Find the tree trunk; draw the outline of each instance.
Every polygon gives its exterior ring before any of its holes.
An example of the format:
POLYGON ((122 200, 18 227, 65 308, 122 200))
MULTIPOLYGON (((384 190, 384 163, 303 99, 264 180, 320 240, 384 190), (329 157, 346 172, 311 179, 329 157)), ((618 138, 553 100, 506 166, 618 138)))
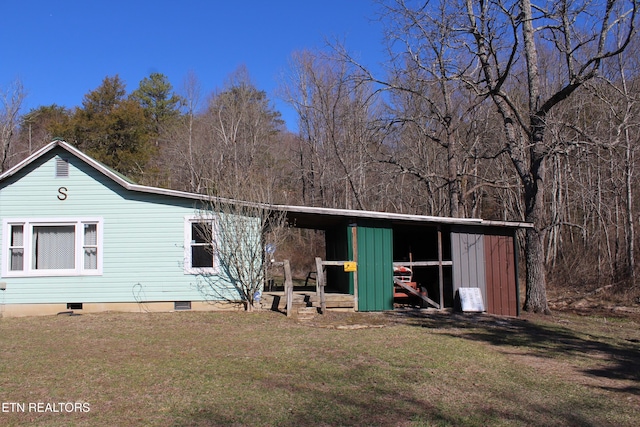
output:
MULTIPOLYGON (((527 229, 525 237, 526 267, 526 293, 524 307, 524 311, 539 313, 550 314, 546 293, 546 279, 544 257, 544 233, 534 225, 534 228, 527 229)), ((542 208, 538 207, 536 211, 542 211, 542 208)), ((531 221, 528 217, 526 221, 531 221)))
POLYGON ((447 153, 448 165, 447 163, 448 173, 449 202, 450 214, 451 217, 461 217, 460 206, 461 197, 460 196, 460 187, 459 170, 458 159, 455 146, 454 138, 450 136, 448 138, 447 153))
POLYGON ((635 239, 633 215, 633 187, 632 183, 634 158, 633 157, 632 146, 628 133, 628 129, 625 129, 626 140, 625 153, 625 182, 626 204, 626 216, 627 260, 627 273, 632 285, 635 286, 636 281, 635 264, 635 252, 634 245, 635 239))
POLYGON ((546 294, 546 283, 544 245, 545 230, 544 221, 544 196, 545 162, 546 156, 543 150, 544 128, 545 130, 544 118, 534 115, 531 118, 530 157, 528 181, 524 183, 525 192, 524 196, 525 202, 525 221, 533 223, 533 228, 527 229, 525 238, 526 266, 526 296, 523 310, 538 313, 550 314, 546 294))

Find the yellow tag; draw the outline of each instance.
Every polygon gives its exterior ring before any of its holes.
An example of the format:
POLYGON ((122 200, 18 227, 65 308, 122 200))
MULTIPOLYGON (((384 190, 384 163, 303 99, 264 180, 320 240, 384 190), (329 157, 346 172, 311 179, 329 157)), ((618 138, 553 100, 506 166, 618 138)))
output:
POLYGON ((357 263, 355 262, 350 261, 344 263, 344 271, 347 272, 353 272, 357 271, 357 263))

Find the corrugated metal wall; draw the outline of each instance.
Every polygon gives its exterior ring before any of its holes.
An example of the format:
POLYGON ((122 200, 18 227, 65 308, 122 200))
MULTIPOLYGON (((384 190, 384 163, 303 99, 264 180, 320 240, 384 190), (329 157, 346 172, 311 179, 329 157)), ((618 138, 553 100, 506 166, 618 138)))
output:
POLYGON ((393 234, 391 228, 357 226, 357 239, 358 281, 358 311, 380 311, 393 309, 393 234))
POLYGON ((482 296, 486 306, 487 297, 485 265, 485 259, 484 238, 483 234, 478 233, 473 230, 465 231, 460 230, 451 233, 451 239, 453 270, 453 289, 454 295, 460 287, 477 287, 481 289, 482 296))
POLYGON ((485 236, 484 241, 486 265, 487 298, 485 303, 487 312, 500 315, 516 316, 518 306, 516 280, 516 259, 515 254, 514 239, 512 235, 500 235, 492 234, 485 236))
POLYGON ((513 230, 485 229, 457 229, 451 233, 452 247, 453 275, 453 288, 454 294, 460 287, 479 287, 481 291, 486 312, 491 314, 516 316, 518 311, 516 255, 515 251, 513 230))

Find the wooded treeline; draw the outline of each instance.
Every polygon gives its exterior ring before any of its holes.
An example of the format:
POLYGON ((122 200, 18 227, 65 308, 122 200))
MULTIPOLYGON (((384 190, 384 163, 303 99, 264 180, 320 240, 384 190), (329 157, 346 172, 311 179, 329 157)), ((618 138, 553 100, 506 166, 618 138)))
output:
POLYGON ((19 114, 24 91, 18 83, 3 92, 0 172, 58 136, 141 184, 277 203, 532 222, 536 225, 524 238, 527 278, 527 310, 548 312, 545 283, 589 289, 611 283, 628 296, 638 291, 636 262, 637 232, 640 208, 636 192, 640 122, 636 1, 554 1, 533 4, 529 1, 473 0, 417 2, 397 0, 379 2, 380 19, 384 24, 388 59, 381 73, 371 71, 352 56, 344 45, 337 44, 323 51, 294 52, 278 95, 297 111, 297 132, 287 131, 269 96, 253 84, 247 70, 241 67, 215 93, 202 94, 197 76, 189 75, 175 88, 163 74, 153 73, 129 93, 119 76, 109 76, 74 109, 53 105, 19 114))

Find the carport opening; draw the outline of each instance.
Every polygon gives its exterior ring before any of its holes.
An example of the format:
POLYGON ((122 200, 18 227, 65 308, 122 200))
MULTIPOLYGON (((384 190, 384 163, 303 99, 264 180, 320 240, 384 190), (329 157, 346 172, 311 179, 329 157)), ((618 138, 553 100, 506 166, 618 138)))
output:
POLYGON ((281 267, 271 267, 269 261, 279 262, 285 260, 289 260, 294 284, 294 290, 300 291, 309 290, 315 290, 316 267, 315 262, 316 257, 326 258, 325 230, 320 230, 290 227, 279 240, 272 254, 265 253, 267 264, 265 291, 284 291, 284 273, 281 267))
MULTIPOLYGON (((426 293, 427 297, 444 307, 454 307, 452 278, 450 228, 446 226, 440 226, 440 244, 439 242, 437 226, 394 226, 393 254, 395 267, 404 266, 410 270, 411 282, 415 283, 415 288, 422 293, 426 293), (440 284, 442 280, 442 297, 440 293, 440 284), (423 265, 411 265, 417 263, 423 265), (439 255, 439 247, 441 251, 439 255)), ((425 306, 422 299, 400 289, 394 284, 394 302, 396 306, 416 305, 425 306)))

